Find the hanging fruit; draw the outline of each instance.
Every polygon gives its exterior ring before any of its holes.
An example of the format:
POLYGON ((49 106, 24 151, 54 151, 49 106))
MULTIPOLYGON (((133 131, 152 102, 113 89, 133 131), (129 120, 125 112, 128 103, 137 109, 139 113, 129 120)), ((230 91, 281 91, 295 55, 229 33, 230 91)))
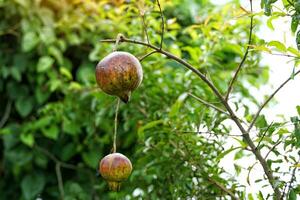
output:
POLYGON ((110 95, 114 95, 119 97, 123 102, 127 103, 130 98, 132 90, 133 91, 139 86, 142 81, 143 73, 141 65, 138 59, 130 53, 118 51, 114 51, 116 52, 111 53, 105 57, 97 64, 96 69, 96 77, 97 83, 102 90, 106 93, 110 95))
POLYGON ((130 176, 132 169, 132 165, 130 161, 127 157, 122 154, 118 153, 113 153, 106 156, 100 161, 99 168, 98 170, 102 177, 108 182, 109 188, 110 190, 114 191, 118 191, 120 190, 121 182, 125 180, 130 176))

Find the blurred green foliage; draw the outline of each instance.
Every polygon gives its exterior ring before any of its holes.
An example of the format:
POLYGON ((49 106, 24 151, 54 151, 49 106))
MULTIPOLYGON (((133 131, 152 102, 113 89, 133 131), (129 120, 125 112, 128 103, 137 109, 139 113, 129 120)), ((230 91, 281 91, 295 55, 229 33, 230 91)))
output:
MULTIPOLYGON (((215 199, 219 197, 229 197, 217 186, 216 182, 228 188, 242 199, 246 196, 244 188, 218 166, 220 159, 227 154, 223 147, 230 129, 222 124, 228 117, 204 106, 188 95, 189 92, 217 105, 221 106, 208 87, 195 76, 175 62, 156 54, 143 60, 144 78, 141 86, 135 91, 129 104, 121 104, 119 118, 118 141, 118 151, 129 157, 133 164, 134 172, 118 194, 109 192, 106 184, 102 178, 95 175, 98 160, 110 152, 112 145, 113 121, 116 99, 101 92, 96 86, 94 71, 98 61, 112 51, 113 45, 99 42, 100 39, 115 38, 119 32, 127 37, 146 41, 141 15, 145 14, 145 20, 151 43, 158 45, 160 41, 161 25, 159 10, 154 1, 130 1, 114 0, 110 1, 74 0, 0 0, 0 114, 1 118, 0 141, 1 154, 0 165, 0 199, 19 199, 30 200, 39 197, 43 199, 79 199, 186 199, 194 197, 201 199, 215 199), (217 134, 195 133, 197 129, 217 134)), ((207 0, 179 0, 169 1, 161 1, 166 20, 165 25, 165 36, 163 48, 187 60, 209 77, 224 94, 231 77, 239 63, 246 47, 249 17, 236 17, 245 14, 238 4, 231 3, 222 7, 216 7, 207 0)), ((259 65, 260 55, 251 51, 241 75, 233 90, 241 98, 235 103, 241 103, 244 117, 251 119, 252 113, 242 100, 258 105, 257 99, 249 93, 248 87, 252 86, 258 88, 268 80, 268 68, 259 65)), ((128 44, 120 44, 118 49, 130 52, 139 57, 151 51, 144 47, 128 44)), ((258 45, 263 42, 253 36, 254 42, 258 45)), ((240 166, 235 166, 238 172, 240 166)))

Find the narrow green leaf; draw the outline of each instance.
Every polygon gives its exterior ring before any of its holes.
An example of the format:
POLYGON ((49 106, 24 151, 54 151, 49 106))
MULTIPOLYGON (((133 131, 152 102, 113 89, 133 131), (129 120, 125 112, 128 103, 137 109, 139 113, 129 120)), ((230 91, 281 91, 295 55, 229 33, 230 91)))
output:
POLYGON ((300 105, 296 106, 297 112, 300 118, 300 106, 298 106, 300 105))
POLYGON ((268 46, 275 47, 276 47, 277 50, 281 52, 286 52, 287 50, 284 44, 278 41, 272 41, 268 43, 268 46))
POLYGON ((140 140, 144 140, 145 139, 144 135, 144 131, 148 129, 152 128, 160 124, 162 124, 165 122, 162 120, 154 120, 156 121, 152 121, 143 126, 138 129, 138 136, 140 140))
POLYGON ((70 71, 66 68, 64 67, 60 67, 60 69, 59 69, 61 74, 67 78, 68 80, 72 80, 72 75, 70 71))
POLYGON ((298 15, 294 15, 292 18, 291 25, 291 29, 293 33, 295 33, 297 29, 299 22, 298 15))
POLYGON ((42 72, 44 72, 51 68, 51 67, 54 63, 55 61, 52 57, 48 56, 42 56, 44 57, 40 57, 37 65, 37 71, 41 73, 42 72))
POLYGON ((287 50, 288 51, 293 54, 300 57, 300 54, 298 50, 292 47, 288 47, 287 50))
POLYGON ((252 195, 253 194, 248 194, 248 200, 254 200, 254 199, 252 195))
POLYGON ((226 155, 235 150, 240 148, 242 147, 231 147, 231 148, 223 152, 216 157, 216 160, 219 161, 226 156, 226 155))
POLYGON ((172 106, 169 113, 169 117, 173 117, 177 116, 184 101, 188 95, 187 93, 184 93, 180 95, 177 100, 172 106))

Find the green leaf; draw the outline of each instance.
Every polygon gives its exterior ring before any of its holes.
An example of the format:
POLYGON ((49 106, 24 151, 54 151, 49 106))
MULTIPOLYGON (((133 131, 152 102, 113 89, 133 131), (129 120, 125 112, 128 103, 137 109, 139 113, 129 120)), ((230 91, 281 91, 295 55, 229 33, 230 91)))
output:
POLYGON ((297 33, 296 38, 296 42, 298 50, 300 50, 300 29, 297 33))
POLYGON ((177 116, 184 101, 188 95, 187 93, 184 93, 180 95, 177 100, 172 106, 169 113, 169 117, 173 117, 177 116))
POLYGON ((64 67, 60 67, 60 73, 65 76, 68 80, 72 80, 72 75, 70 71, 66 68, 64 67))
POLYGON ((76 155, 77 151, 76 153, 76 147, 74 143, 70 143, 66 145, 65 145, 62 150, 61 154, 61 158, 63 161, 67 161, 75 155, 76 155))
POLYGON ((50 46, 48 49, 49 54, 53 56, 58 62, 61 66, 63 63, 63 56, 61 52, 58 48, 54 46, 50 46))
POLYGON ((24 52, 27 52, 31 50, 36 47, 39 42, 39 39, 36 33, 34 32, 26 32, 24 36, 23 37, 22 44, 22 48, 24 52))
POLYGON ((57 79, 54 79, 50 81, 50 90, 51 92, 55 91, 60 87, 62 86, 62 81, 57 79))
POLYGON ((71 135, 75 135, 79 133, 80 131, 80 125, 70 121, 71 120, 65 119, 63 121, 63 131, 71 135))
POLYGON ((288 47, 287 50, 288 51, 293 54, 299 57, 300 57, 300 54, 298 50, 292 47, 288 47))
POLYGON ((36 198, 39 193, 43 191, 46 182, 45 180, 45 176, 42 174, 34 172, 33 174, 27 175, 22 179, 21 184, 22 193, 24 197, 27 200, 31 200, 36 198))
POLYGON ((248 194, 248 200, 254 200, 254 199, 252 195, 253 194, 248 194))
POLYGON ((21 116, 24 117, 28 116, 31 111, 32 111, 33 107, 33 103, 34 103, 32 99, 33 98, 21 98, 17 99, 17 100, 15 105, 16 109, 21 116))
POLYGON ((277 48, 277 50, 279 50, 281 52, 286 52, 287 50, 284 44, 278 41, 272 41, 268 43, 268 46, 272 46, 277 48))
POLYGON ((297 112, 300 118, 300 106, 296 106, 297 112))
POLYGON ((264 51, 268 53, 272 53, 272 51, 270 49, 263 45, 250 45, 251 48, 258 51, 264 51))
POLYGON ((31 147, 33 147, 35 140, 33 134, 29 133, 22 133, 20 137, 21 141, 25 144, 31 147))
POLYGON ((44 135, 49 138, 55 140, 56 140, 59 134, 59 130, 57 126, 56 125, 52 125, 48 128, 46 128, 42 130, 43 134, 44 135))
POLYGON ((274 19, 278 18, 278 16, 273 16, 269 18, 266 23, 268 27, 272 30, 275 30, 273 25, 272 22, 274 19))
POLYGON ((234 167, 237 175, 239 175, 241 172, 241 166, 240 166, 236 164, 234 164, 234 167))
POLYGON ((257 196, 259 200, 264 200, 264 199, 263 195, 261 191, 259 191, 259 194, 257 196))
POLYGON ((216 160, 219 161, 226 156, 226 155, 235 150, 240 148, 242 147, 234 147, 233 149, 233 147, 223 152, 216 157, 216 160))
POLYGON ((292 18, 291 25, 291 29, 293 33, 295 33, 297 29, 299 22, 298 15, 294 15, 292 18))
POLYGON ((241 150, 237 152, 234 157, 234 160, 237 160, 242 158, 244 154, 243 155, 243 150, 241 150))
POLYGON ((45 72, 45 71, 49 70, 54 63, 55 61, 52 57, 48 56, 42 56, 44 57, 40 57, 37 65, 37 71, 41 73, 41 72, 45 72))
POLYGON ((294 7, 297 12, 300 13, 300 1, 299 0, 295 0, 294 3, 294 7))
POLYGON ((162 124, 165 122, 162 120, 154 120, 156 121, 152 121, 143 126, 138 129, 138 136, 140 140, 144 140, 145 138, 144 134, 145 130, 155 127, 160 124, 162 124))
POLYGON ((289 195, 288 196, 288 200, 297 200, 297 195, 294 191, 294 189, 291 189, 289 195))
POLYGON ((100 158, 99 155, 100 154, 96 151, 89 151, 91 152, 86 152, 82 153, 82 157, 84 161, 89 167, 94 168, 95 168, 95 165, 96 167, 98 163, 100 158))

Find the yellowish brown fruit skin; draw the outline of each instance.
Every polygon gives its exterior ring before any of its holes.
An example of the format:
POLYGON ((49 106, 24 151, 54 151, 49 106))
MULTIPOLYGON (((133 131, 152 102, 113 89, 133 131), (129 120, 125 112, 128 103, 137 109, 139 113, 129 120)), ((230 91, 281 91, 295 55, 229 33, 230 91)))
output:
POLYGON ((110 95, 114 95, 119 97, 122 101, 126 103, 130 100, 131 92, 139 86, 142 81, 143 77, 143 71, 140 63, 138 59, 131 54, 126 52, 116 51, 111 53, 105 57, 97 64, 96 69, 96 79, 97 83, 102 90, 106 93, 110 95))
POLYGON ((121 182, 127 179, 130 175, 132 171, 132 165, 130 161, 127 157, 122 154, 118 153, 113 153, 106 156, 100 161, 99 168, 99 172, 104 179, 108 182, 109 188, 110 190, 115 191, 119 191, 121 186, 121 182))

